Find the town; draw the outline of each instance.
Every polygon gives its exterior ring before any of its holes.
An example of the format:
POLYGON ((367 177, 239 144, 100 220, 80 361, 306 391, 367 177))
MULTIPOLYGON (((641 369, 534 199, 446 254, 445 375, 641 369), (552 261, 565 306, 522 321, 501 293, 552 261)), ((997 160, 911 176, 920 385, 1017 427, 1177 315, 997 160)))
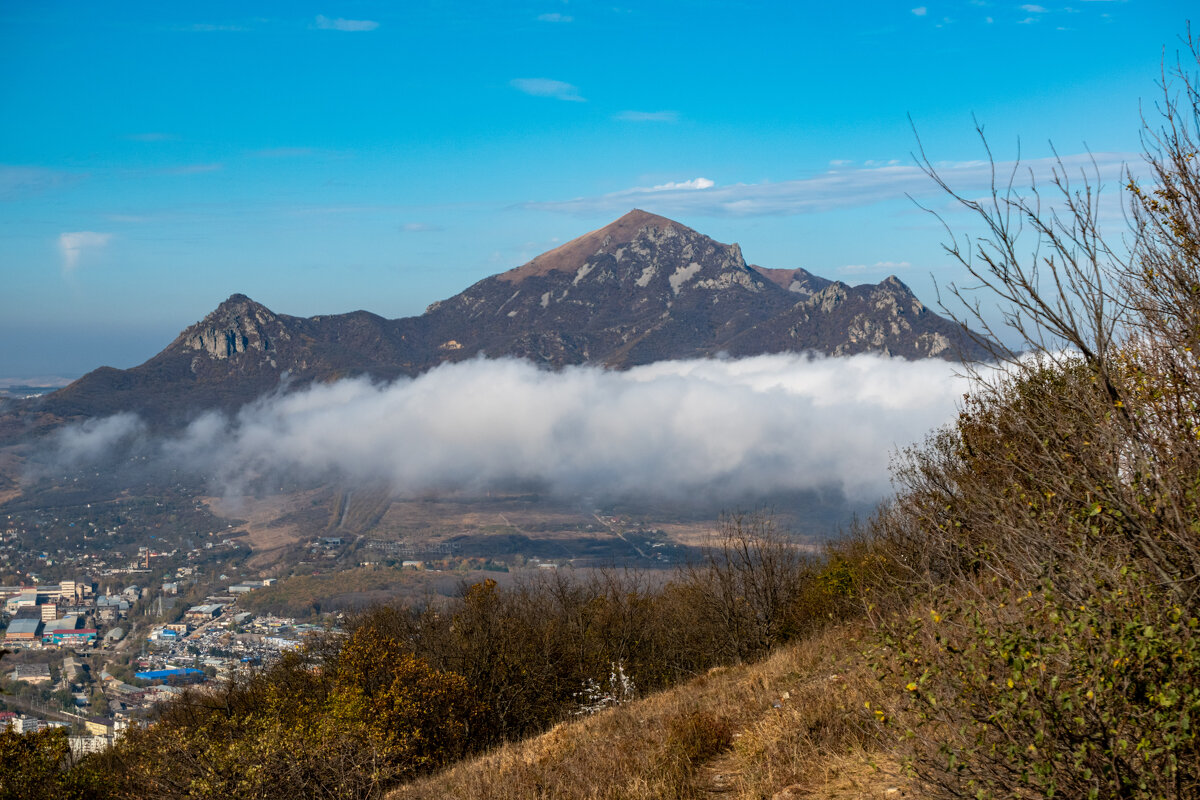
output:
POLYGON ((275 582, 272 578, 231 583, 192 606, 178 601, 198 579, 193 568, 184 566, 153 586, 129 585, 101 590, 96 583, 74 580, 28 586, 0 586, 0 597, 7 622, 2 641, 6 651, 0 682, 0 703, 10 710, 0 711, 0 727, 9 726, 21 733, 57 726, 70 728, 71 749, 79 756, 108 746, 129 727, 146 724, 155 705, 176 696, 185 686, 230 680, 237 672, 269 663, 285 651, 301 647, 307 637, 337 628, 238 610, 238 599, 275 582))

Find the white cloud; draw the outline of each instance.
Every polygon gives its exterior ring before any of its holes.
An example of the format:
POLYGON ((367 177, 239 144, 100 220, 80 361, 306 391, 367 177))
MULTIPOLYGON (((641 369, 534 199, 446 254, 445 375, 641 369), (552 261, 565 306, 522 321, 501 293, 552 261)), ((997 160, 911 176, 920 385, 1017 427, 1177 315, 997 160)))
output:
POLYGON ((421 222, 408 222, 400 225, 401 232, 433 232, 442 231, 443 227, 421 222))
POLYGON ((652 192, 656 192, 682 190, 702 190, 711 188, 715 185, 714 181, 702 177, 680 182, 669 182, 644 189, 638 191, 652 192))
POLYGON ((678 121, 678 112, 674 111, 658 111, 652 112, 642 111, 628 110, 617 113, 614 118, 621 121, 644 122, 669 122, 673 123, 678 121))
POLYGON ((927 6, 922 6, 911 9, 911 13, 917 16, 926 16, 928 12, 927 6))
POLYGON ((1047 9, 1042 6, 1034 4, 1024 4, 1019 7, 1024 11, 1030 13, 1047 13, 1047 9))
POLYGON ((355 20, 339 18, 333 19, 318 14, 315 19, 315 28, 325 30, 332 30, 344 32, 366 32, 376 30, 379 26, 379 22, 371 20, 355 20))
POLYGON ((510 85, 519 91, 533 96, 544 97, 549 97, 561 100, 575 102, 585 102, 584 98, 580 96, 578 88, 572 84, 557 80, 542 78, 525 78, 510 80, 510 85))
MULTIPOLYGON (((882 166, 830 170, 812 177, 774 183, 710 185, 701 192, 694 190, 701 187, 690 181, 653 187, 635 187, 599 196, 526 203, 524 208, 591 216, 622 213, 653 194, 652 210, 656 213, 723 217, 739 217, 800 214, 846 207, 857 207, 911 196, 924 197, 936 196, 941 193, 927 175, 914 165, 891 164, 882 166)), ((1078 181, 1081 171, 1092 177, 1094 157, 1101 181, 1120 181, 1125 163, 1137 163, 1141 157, 1133 152, 1064 155, 1062 162, 1070 177, 1078 181)), ((991 166, 985 160, 936 164, 943 178, 958 191, 968 193, 987 188, 992 176, 991 166)), ((1047 182, 1058 162, 1053 157, 1021 161, 1018 179, 1026 179, 1031 172, 1038 182, 1047 182)), ((997 175, 1006 176, 1013 168, 1012 162, 998 162, 996 166, 997 175)))
POLYGON ((574 18, 571 16, 555 12, 556 13, 546 13, 538 15, 537 19, 538 21, 555 23, 567 23, 572 22, 574 18))
POLYGON ((144 432, 146 426, 137 415, 128 411, 104 418, 87 420, 79 424, 61 428, 54 435, 52 441, 58 459, 63 463, 75 465, 100 459, 110 454, 113 448, 132 437, 144 432))
MULTIPOLYGON (((137 444, 175 464, 228 482, 213 489, 237 496, 258 479, 292 476, 308 480, 387 481, 398 493, 412 495, 430 491, 478 490, 530 481, 562 496, 670 498, 702 495, 719 502, 736 503, 782 491, 840 488, 855 500, 875 500, 887 492, 889 459, 896 448, 920 440, 928 430, 952 420, 966 383, 949 363, 937 360, 907 361, 868 354, 840 359, 781 354, 740 359, 662 362, 623 371, 578 366, 551 373, 525 361, 480 359, 438 367, 418 377, 381 385, 357 378, 262 398, 231 417, 214 412, 197 419, 181 436, 151 446, 142 438, 137 444)), ((56 461, 71 466, 102 455, 143 428, 128 414, 66 428, 59 436, 56 461)))
POLYGON ((93 250, 101 248, 108 244, 112 237, 112 233, 103 233, 87 231, 61 233, 58 238, 58 244, 62 258, 62 266, 64 273, 73 272, 79 264, 81 257, 86 250, 93 250))

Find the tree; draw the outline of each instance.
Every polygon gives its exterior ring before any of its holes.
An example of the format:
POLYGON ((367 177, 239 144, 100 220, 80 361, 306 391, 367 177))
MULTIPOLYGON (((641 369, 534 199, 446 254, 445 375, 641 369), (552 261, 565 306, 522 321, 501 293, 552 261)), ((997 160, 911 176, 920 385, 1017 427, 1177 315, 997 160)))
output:
MULTIPOLYGON (((921 153, 930 176, 983 224, 983 235, 951 242, 945 247, 977 281, 983 295, 952 289, 965 317, 989 332, 981 298, 998 299, 1021 348, 994 350, 1002 370, 974 372, 977 382, 955 425, 905 454, 897 474, 900 494, 876 526, 882 549, 913 588, 917 613, 887 629, 880 673, 906 697, 897 717, 909 726, 912 762, 934 797, 1068 796, 1185 797, 1200 793, 1200 738, 1192 722, 1200 712, 1200 246, 1200 97, 1181 59, 1164 83, 1157 128, 1144 121, 1148 183, 1126 177, 1129 229, 1120 247, 1100 235, 1098 174, 1074 184, 1060 161, 1051 181, 1054 209, 1037 187, 1017 191, 1018 169, 994 179, 986 202, 956 194, 921 153)), ((1188 33, 1189 63, 1200 64, 1200 43, 1188 33)))

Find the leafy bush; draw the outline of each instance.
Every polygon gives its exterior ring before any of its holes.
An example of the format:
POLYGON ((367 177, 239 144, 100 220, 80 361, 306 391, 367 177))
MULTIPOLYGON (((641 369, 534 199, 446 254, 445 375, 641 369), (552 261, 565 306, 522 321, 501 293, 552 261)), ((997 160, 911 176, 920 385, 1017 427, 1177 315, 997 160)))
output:
POLYGON ((885 661, 888 683, 904 687, 905 704, 899 717, 916 755, 914 765, 923 778, 952 796, 997 797, 1029 796, 1162 798, 1196 796, 1200 788, 1200 621, 1171 606, 1138 575, 1126 572, 1082 603, 1067 600, 1047 585, 1021 594, 1015 587, 984 598, 965 598, 950 593, 924 617, 915 617, 889 640, 893 656, 885 661))
POLYGON ((434 669, 404 651, 396 642, 365 628, 355 632, 331 660, 319 666, 294 653, 267 670, 216 691, 193 690, 167 707, 161 718, 150 728, 129 732, 106 758, 110 779, 120 778, 122 796, 137 798, 299 797, 374 798, 398 781, 446 763, 471 749, 471 730, 481 713, 462 677, 434 669))
MULTIPOLYGON (((1181 93, 1165 86, 1162 128, 1145 132, 1155 190, 1128 181, 1133 247, 1110 249, 1098 235, 1096 188, 1074 189, 1062 171, 1054 176, 1063 209, 1043 214, 1042 195, 997 188, 988 204, 956 196, 984 225, 990 236, 946 248, 1007 305, 1006 318, 1032 351, 1022 355, 998 352, 1005 370, 980 378, 955 424, 906 454, 896 471, 901 494, 873 524, 876 546, 897 581, 890 587, 921 613, 886 625, 876 657, 880 678, 905 699, 875 714, 906 732, 912 768, 925 780, 931 797, 1091 797, 1180 798, 1200 795, 1200 744, 1194 727, 1200 704, 1200 380, 1200 148, 1200 92, 1180 67, 1181 93), (1030 257, 1021 256, 1021 236, 1034 235, 1030 257)), ((1190 42, 1192 57, 1200 64, 1200 41, 1190 42)))

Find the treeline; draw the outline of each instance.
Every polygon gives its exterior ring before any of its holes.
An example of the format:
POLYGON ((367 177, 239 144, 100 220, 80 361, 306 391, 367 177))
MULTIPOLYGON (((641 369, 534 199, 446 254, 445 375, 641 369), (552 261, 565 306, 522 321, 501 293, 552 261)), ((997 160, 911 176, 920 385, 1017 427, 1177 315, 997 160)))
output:
POLYGON ((150 728, 128 732, 110 752, 85 758, 59 775, 61 793, 89 797, 155 798, 188 797, 377 797, 399 782, 494 745, 540 732, 556 722, 598 710, 702 674, 715 666, 760 658, 776 645, 842 617, 855 605, 842 561, 810 557, 761 514, 726 519, 706 557, 665 582, 653 572, 549 573, 504 588, 489 580, 465 586, 457 599, 374 607, 348 620, 346 635, 330 635, 260 671, 217 689, 197 689, 167 706, 150 728))

